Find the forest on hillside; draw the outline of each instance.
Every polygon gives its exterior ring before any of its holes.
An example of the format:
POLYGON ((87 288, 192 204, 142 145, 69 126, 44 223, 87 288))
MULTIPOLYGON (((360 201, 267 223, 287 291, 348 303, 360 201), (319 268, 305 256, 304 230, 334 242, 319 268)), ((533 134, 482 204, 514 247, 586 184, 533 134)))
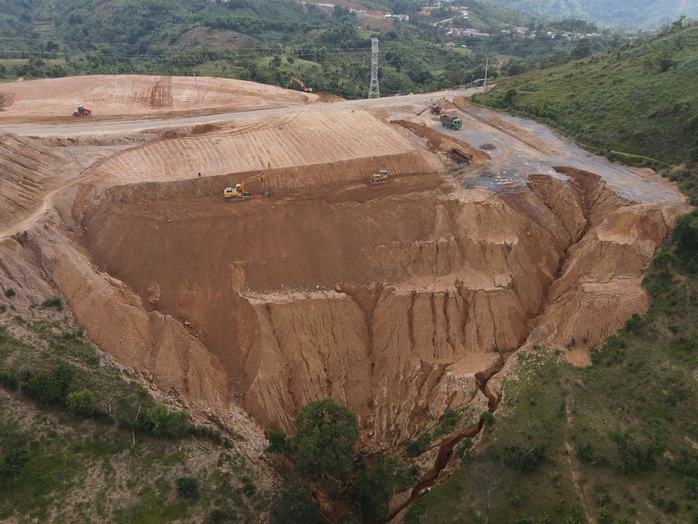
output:
POLYGON ((606 25, 617 26, 633 26, 656 27, 667 24, 681 16, 693 17, 698 16, 698 3, 687 1, 663 0, 491 0, 496 4, 525 11, 532 14, 544 14, 551 17, 568 18, 582 18, 606 25))
POLYGON ((621 43, 626 36, 606 31, 581 20, 552 20, 528 15, 479 0, 470 1, 466 15, 460 6, 432 8, 414 0, 368 2, 366 7, 410 15, 410 20, 395 20, 390 26, 379 28, 378 19, 360 19, 347 8, 337 7, 332 12, 312 4, 303 5, 292 1, 240 0, 213 3, 206 0, 69 0, 64 2, 29 0, 20 3, 0 0, 0 77, 9 80, 89 74, 127 74, 202 75, 228 77, 286 86, 291 75, 300 77, 312 88, 350 98, 365 97, 370 73, 370 39, 376 37, 380 42, 379 74, 382 94, 428 91, 465 84, 484 75, 485 62, 489 59, 491 76, 519 74, 532 69, 549 67, 621 43), (596 35, 585 41, 567 37, 572 29, 596 35), (526 34, 513 33, 512 28, 526 24, 531 30, 526 34))

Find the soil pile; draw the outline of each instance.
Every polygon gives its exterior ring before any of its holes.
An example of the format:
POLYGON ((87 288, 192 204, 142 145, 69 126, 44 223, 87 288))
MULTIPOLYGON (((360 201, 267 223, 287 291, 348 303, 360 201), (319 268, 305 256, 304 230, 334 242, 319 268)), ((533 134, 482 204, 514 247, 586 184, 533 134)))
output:
POLYGON ((238 80, 204 77, 186 77, 119 75, 95 75, 90 76, 35 80, 22 82, 0 83, 0 122, 5 125, 30 121, 61 124, 74 124, 86 120, 159 118, 175 115, 199 114, 200 106, 206 114, 224 112, 279 107, 318 101, 317 95, 238 80), (73 117, 72 113, 79 104, 92 110, 92 117, 73 117))

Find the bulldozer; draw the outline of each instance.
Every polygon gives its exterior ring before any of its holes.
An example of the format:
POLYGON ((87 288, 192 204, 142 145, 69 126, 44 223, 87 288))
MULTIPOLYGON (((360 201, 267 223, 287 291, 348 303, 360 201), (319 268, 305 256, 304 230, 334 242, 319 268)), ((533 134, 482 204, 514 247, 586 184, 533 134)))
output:
POLYGON ((303 81, 297 77, 292 75, 287 85, 287 88, 291 88, 291 86, 295 83, 297 83, 300 87, 302 91, 307 92, 313 92, 313 89, 309 87, 306 87, 303 81))
POLYGON ((268 197, 270 193, 265 182, 265 175, 262 173, 249 177, 240 183, 235 185, 235 187, 227 187, 224 191, 224 197, 230 202, 249 200, 251 198, 250 194, 246 189, 247 185, 254 182, 261 182, 263 188, 262 193, 263 197, 268 197))
POLYGON ((389 178, 387 170, 379 170, 378 173, 372 174, 369 178, 369 184, 373 186, 373 185, 377 185, 387 183, 389 178))
POLYGON ((84 105, 78 105, 76 109, 72 114, 72 116, 76 117, 83 116, 90 116, 91 114, 91 109, 89 109, 83 106, 84 105))

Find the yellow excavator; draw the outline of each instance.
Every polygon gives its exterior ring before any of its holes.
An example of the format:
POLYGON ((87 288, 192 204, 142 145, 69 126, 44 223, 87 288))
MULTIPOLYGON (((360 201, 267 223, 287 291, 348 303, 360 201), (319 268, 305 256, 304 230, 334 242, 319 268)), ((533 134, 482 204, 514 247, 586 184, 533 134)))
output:
POLYGON ((288 83, 287 88, 291 88, 294 82, 297 83, 304 92, 313 92, 313 89, 309 87, 306 87, 303 81, 297 77, 292 75, 288 83))
POLYGON ((375 185, 383 184, 388 182, 389 175, 387 170, 380 170, 374 174, 369 177, 369 185, 375 185))
POLYGON ((265 175, 261 173, 247 178, 242 182, 234 186, 236 187, 227 187, 224 191, 224 197, 230 202, 250 200, 250 193, 245 189, 248 184, 255 182, 261 182, 263 188, 262 193, 263 197, 268 197, 270 193, 265 182, 265 175))

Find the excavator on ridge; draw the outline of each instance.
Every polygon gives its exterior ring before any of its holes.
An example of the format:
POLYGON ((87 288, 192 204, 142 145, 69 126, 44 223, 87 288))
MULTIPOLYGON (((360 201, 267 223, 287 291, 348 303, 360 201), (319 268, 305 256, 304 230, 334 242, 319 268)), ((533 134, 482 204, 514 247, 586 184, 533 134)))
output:
POLYGON ((245 201, 251 198, 249 191, 246 190, 246 186, 251 183, 257 182, 261 182, 263 188, 262 193, 263 197, 268 197, 270 193, 265 181, 265 175, 262 173, 249 177, 240 183, 236 184, 235 187, 227 187, 224 191, 224 196, 228 202, 245 201))
POLYGON ((291 76, 291 77, 287 85, 287 88, 291 88, 291 86, 295 83, 297 83, 300 87, 302 91, 307 92, 313 92, 313 89, 310 87, 306 87, 303 81, 299 78, 295 76, 291 76))

